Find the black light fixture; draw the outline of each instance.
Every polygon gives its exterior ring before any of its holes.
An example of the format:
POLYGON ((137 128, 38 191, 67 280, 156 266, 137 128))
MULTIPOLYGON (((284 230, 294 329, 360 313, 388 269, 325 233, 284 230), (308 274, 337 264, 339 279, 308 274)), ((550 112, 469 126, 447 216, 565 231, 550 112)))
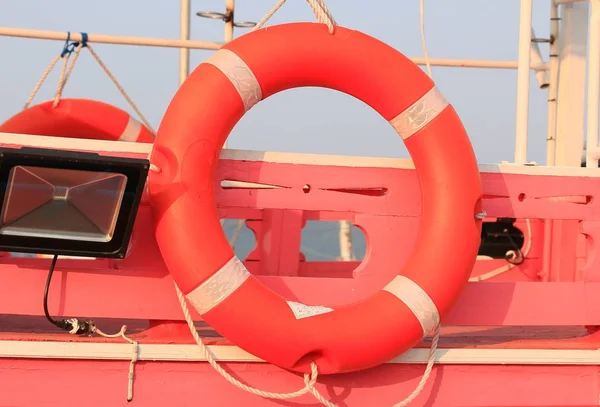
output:
POLYGON ((149 169, 149 160, 106 156, 93 153, 24 147, 19 149, 0 148, 0 251, 90 257, 121 258, 125 256, 149 169))

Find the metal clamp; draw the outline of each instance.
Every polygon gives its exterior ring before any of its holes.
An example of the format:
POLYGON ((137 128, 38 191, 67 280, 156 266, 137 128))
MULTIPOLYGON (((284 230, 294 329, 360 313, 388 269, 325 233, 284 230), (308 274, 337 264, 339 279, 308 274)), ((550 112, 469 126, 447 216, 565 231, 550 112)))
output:
MULTIPOLYGON (((223 21, 227 24, 233 20, 233 12, 230 10, 228 10, 224 13, 217 12, 211 11, 201 11, 196 13, 197 16, 205 18, 214 19, 218 19, 223 21)), ((251 28, 256 26, 257 22, 243 21, 239 21, 237 22, 233 22, 233 26, 239 28, 251 28)))

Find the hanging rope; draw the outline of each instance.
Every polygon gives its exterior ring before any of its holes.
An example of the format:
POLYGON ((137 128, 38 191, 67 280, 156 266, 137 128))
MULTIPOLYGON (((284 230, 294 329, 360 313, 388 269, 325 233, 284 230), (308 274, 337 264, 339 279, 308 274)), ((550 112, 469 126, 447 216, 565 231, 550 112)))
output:
POLYGON ((304 374, 304 380, 305 386, 301 389, 297 391, 289 393, 281 393, 269 392, 254 388, 243 383, 224 370, 216 361, 212 353, 203 343, 196 329, 184 296, 179 287, 175 284, 177 294, 186 322, 195 341, 204 356, 208 362, 222 377, 235 386, 243 390, 261 397, 282 400, 296 398, 305 394, 310 393, 325 406, 330 407, 336 407, 336 405, 330 402, 323 397, 314 386, 318 377, 318 370, 315 363, 311 361, 311 374, 304 374))
MULTIPOLYGON (((297 391, 289 393, 277 393, 264 391, 247 385, 236 379, 222 368, 216 361, 212 353, 203 342, 196 329, 184 296, 179 287, 175 284, 177 294, 186 322, 195 341, 208 363, 224 378, 230 383, 239 388, 245 391, 261 397, 281 400, 299 397, 307 393, 311 394, 322 404, 327 407, 338 407, 323 397, 315 387, 318 376, 318 369, 315 363, 311 361, 311 374, 304 374, 304 387, 297 391)), ((429 353, 427 365, 424 373, 415 390, 404 400, 393 407, 405 407, 410 403, 421 393, 427 382, 431 374, 435 360, 435 356, 439 340, 440 330, 439 324, 435 329, 429 353)))
POLYGON ((55 57, 40 78, 24 105, 24 109, 29 107, 44 82, 59 60, 63 60, 58 84, 53 103, 53 107, 56 107, 60 102, 64 88, 73 70, 82 49, 87 48, 96 61, 113 83, 130 106, 149 130, 155 135, 155 130, 120 84, 88 42, 88 35, 85 33, 81 33, 82 39, 80 42, 70 42, 70 33, 69 31, 61 54, 55 57), (68 63, 72 53, 73 55, 70 66, 68 63))
POLYGON ((140 118, 144 124, 152 133, 152 134, 156 134, 155 130, 137 107, 133 101, 128 95, 111 72, 109 70, 92 47, 88 44, 87 48, 91 54, 96 60, 97 62, 107 75, 112 81, 122 95, 130 105, 131 107, 136 113, 140 118))
MULTIPOLYGON (((326 25, 327 25, 330 34, 334 34, 334 28, 337 24, 337 23, 323 0, 307 0, 312 9, 317 21, 326 25)), ((277 2, 271 9, 255 26, 252 31, 260 29, 278 10, 282 7, 286 0, 278 0, 277 2)))

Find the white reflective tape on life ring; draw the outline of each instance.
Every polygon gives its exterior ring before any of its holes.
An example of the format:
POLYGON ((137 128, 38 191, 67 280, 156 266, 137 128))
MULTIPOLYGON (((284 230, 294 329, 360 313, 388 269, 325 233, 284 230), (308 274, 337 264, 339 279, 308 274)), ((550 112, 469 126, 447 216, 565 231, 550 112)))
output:
POLYGON ((319 306, 312 306, 293 301, 285 301, 290 308, 296 319, 302 319, 311 317, 327 313, 333 312, 335 310, 329 307, 319 306))
POLYGON ((238 92, 244 105, 246 112, 262 99, 262 91, 256 77, 246 63, 235 53, 227 49, 221 49, 210 56, 205 62, 214 66, 226 75, 238 92))
POLYGON ((141 131, 142 125, 139 121, 130 116, 127 124, 121 135, 119 136, 118 141, 136 142, 138 138, 141 131))
POLYGON ((411 310, 422 326, 423 332, 423 336, 425 336, 435 329, 440 324, 440 317, 439 312, 434 302, 424 290, 417 284, 406 276, 398 275, 390 283, 385 286, 383 290, 388 292, 399 299, 411 310))
POLYGON ((438 88, 434 86, 424 95, 411 106, 390 121, 390 123, 401 137, 405 140, 427 125, 445 109, 449 104, 438 88))
POLYGON ((208 312, 222 302, 240 287, 250 276, 249 272, 238 258, 235 256, 209 278, 192 291, 185 296, 194 307, 197 312, 202 315, 208 312))

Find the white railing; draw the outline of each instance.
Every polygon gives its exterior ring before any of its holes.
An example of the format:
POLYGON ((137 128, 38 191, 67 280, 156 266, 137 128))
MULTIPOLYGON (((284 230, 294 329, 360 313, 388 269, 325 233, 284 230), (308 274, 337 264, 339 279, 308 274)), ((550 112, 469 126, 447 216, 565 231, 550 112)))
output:
MULTIPOLYGON (((532 14, 533 0, 521 0, 518 53, 517 61, 472 60, 464 59, 410 58, 415 64, 449 67, 506 69, 517 69, 516 131, 515 136, 515 164, 524 164, 528 162, 527 155, 529 117, 529 95, 531 70, 535 71, 539 87, 548 89, 547 149, 546 165, 580 166, 584 142, 584 123, 587 127, 586 139, 587 145, 585 160, 588 167, 597 167, 600 156, 600 148, 598 144, 600 91, 600 0, 551 0, 550 25, 550 38, 542 41, 550 43, 548 63, 544 62, 532 28, 532 14), (586 58, 589 33, 589 57, 586 58), (587 123, 583 119, 587 107, 587 123), (587 72, 587 101, 585 96, 587 72), (586 73, 586 59, 589 63, 586 73)), ((179 60, 180 64, 179 79, 181 84, 189 74, 189 49, 218 50, 222 43, 190 40, 190 0, 180 0, 180 39, 168 39, 96 34, 88 34, 88 42, 130 45, 180 48, 179 60)), ((8 36, 43 39, 81 41, 81 34, 61 32, 0 27, 0 36, 8 36)), ((225 13, 199 12, 200 16, 224 20, 224 44, 234 38, 234 27, 252 27, 254 23, 234 21, 234 0, 225 0, 225 13)))
MULTIPOLYGON (((515 136, 515 164, 527 163, 527 146, 528 140, 530 71, 534 69, 539 84, 548 90, 547 165, 580 165, 583 148, 583 115, 587 104, 587 130, 587 152, 585 158, 589 166, 596 166, 600 157, 598 142, 599 123, 598 119, 600 72, 600 0, 551 0, 550 31, 548 63, 544 62, 532 30, 532 14, 533 0, 521 0, 518 57, 517 61, 472 60, 464 59, 439 59, 411 58, 417 65, 425 65, 427 61, 433 66, 505 69, 517 69, 516 131, 515 136), (589 65, 587 71, 587 88, 596 90, 589 93, 584 103, 585 83, 585 56, 573 49, 587 49, 588 3, 591 3, 591 18, 589 24, 589 65)), ((100 43, 180 48, 180 65, 179 78, 182 83, 189 73, 189 49, 218 50, 223 44, 214 42, 190 40, 190 0, 180 0, 180 39, 171 39, 88 34, 88 42, 100 43)), ((233 39, 234 27, 251 27, 253 23, 235 23, 234 18, 234 0, 225 0, 225 13, 201 12, 201 16, 220 19, 225 22, 224 43, 233 39)), ((58 40, 67 40, 67 32, 35 30, 0 27, 0 36, 6 36, 58 40)), ((70 40, 81 41, 81 33, 70 33, 70 40)))

